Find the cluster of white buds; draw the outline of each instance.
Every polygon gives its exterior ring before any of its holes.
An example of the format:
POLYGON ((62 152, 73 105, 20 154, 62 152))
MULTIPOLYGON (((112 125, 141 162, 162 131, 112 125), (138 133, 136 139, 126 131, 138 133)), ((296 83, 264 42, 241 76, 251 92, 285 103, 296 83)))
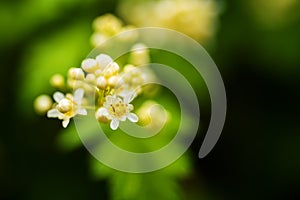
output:
POLYGON ((96 47, 102 44, 108 39, 120 33, 124 33, 120 37, 121 39, 126 40, 130 40, 136 38, 136 34, 131 32, 129 33, 125 33, 127 31, 134 29, 135 27, 131 25, 124 25, 121 20, 112 14, 106 14, 101 16, 100 16, 94 20, 93 25, 94 32, 91 38, 91 41, 92 45, 96 47))
POLYGON ((98 90, 104 90, 110 88, 114 88, 120 80, 119 75, 120 66, 115 62, 114 62, 112 58, 107 55, 103 54, 99 54, 95 59, 91 58, 90 58, 83 60, 81 67, 85 72, 86 73, 85 82, 89 84, 98 88, 98 90))
POLYGON ((48 118, 57 118, 61 120, 63 127, 67 127, 71 118, 77 115, 87 115, 87 109, 94 109, 95 113, 95 118, 100 122, 110 122, 111 129, 116 130, 119 126, 120 121, 124 121, 127 119, 132 122, 138 122, 139 117, 133 113, 134 107, 131 103, 143 90, 142 86, 154 76, 149 69, 146 70, 142 67, 137 66, 133 64, 145 64, 150 61, 148 51, 144 45, 138 44, 139 50, 136 45, 129 56, 129 60, 132 64, 126 64, 123 68, 109 56, 105 54, 100 54, 93 58, 88 58, 83 60, 80 68, 70 68, 67 77, 67 86, 62 75, 56 74, 49 80, 52 86, 63 91, 69 90, 73 90, 74 94, 69 93, 65 95, 58 91, 54 93, 53 97, 56 102, 52 103, 51 97, 43 95, 37 98, 35 102, 35 106, 40 113, 47 112, 48 118), (84 97, 92 93, 96 97, 96 101, 84 97))

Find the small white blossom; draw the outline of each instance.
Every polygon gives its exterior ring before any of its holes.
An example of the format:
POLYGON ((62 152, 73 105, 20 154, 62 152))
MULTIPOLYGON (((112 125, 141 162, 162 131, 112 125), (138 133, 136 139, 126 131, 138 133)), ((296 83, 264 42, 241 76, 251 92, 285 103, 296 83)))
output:
POLYGON ((121 98, 116 96, 112 96, 110 95, 106 97, 106 101, 103 105, 103 107, 99 108, 96 113, 96 118, 106 117, 109 120, 111 120, 110 125, 111 129, 116 130, 119 126, 119 122, 121 121, 125 121, 127 117, 127 119, 132 122, 137 122, 138 118, 136 114, 130 112, 133 110, 133 105, 129 103, 134 99, 135 95, 134 93, 129 93, 123 98, 121 98))
POLYGON ((84 93, 84 89, 78 89, 74 92, 74 96, 70 94, 65 96, 63 93, 59 92, 54 93, 53 97, 57 104, 55 108, 48 111, 47 116, 50 118, 57 118, 61 120, 63 120, 62 124, 65 129, 69 123, 70 119, 71 118, 78 114, 81 115, 87 115, 87 113, 86 109, 82 108, 81 109, 81 104, 84 93))

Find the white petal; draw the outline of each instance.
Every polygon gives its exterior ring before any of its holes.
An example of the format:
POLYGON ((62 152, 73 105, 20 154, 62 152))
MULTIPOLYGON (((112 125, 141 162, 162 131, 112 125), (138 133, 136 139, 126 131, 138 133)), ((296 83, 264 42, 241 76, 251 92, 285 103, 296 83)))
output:
POLYGON ((77 114, 82 115, 87 115, 87 110, 82 108, 81 108, 77 110, 77 114))
POLYGON ((60 114, 60 112, 56 109, 52 109, 47 112, 47 117, 50 118, 57 118, 60 114))
POLYGON ((126 95, 124 98, 124 103, 127 104, 131 102, 135 97, 135 93, 134 92, 130 92, 127 94, 126 95))
POLYGON ((105 103, 104 101, 103 107, 105 108, 109 108, 110 107, 112 103, 108 103, 107 100, 105 103))
POLYGON ((100 116, 108 116, 109 114, 108 110, 106 108, 102 107, 100 108, 99 108, 97 112, 98 112, 100 116))
POLYGON ((137 115, 133 113, 129 113, 127 116, 128 119, 132 122, 137 122, 138 120, 138 116, 137 115))
POLYGON ((110 126, 112 130, 116 130, 118 128, 119 124, 119 120, 115 119, 113 119, 110 124, 110 126))
POLYGON ((133 110, 134 108, 134 106, 132 104, 128 104, 127 109, 129 112, 133 110))
POLYGON ((58 103, 63 99, 64 99, 64 94, 60 92, 55 92, 53 96, 54 100, 58 103))
POLYGON ((84 94, 84 90, 80 88, 78 89, 74 92, 74 102, 78 104, 79 105, 81 105, 82 99, 84 94))
POLYGON ((62 124, 65 129, 68 125, 70 121, 70 120, 71 119, 67 118, 63 120, 62 124))
POLYGON ((126 116, 123 116, 118 119, 121 121, 125 121, 126 120, 126 116))
POLYGON ((111 63, 113 62, 113 59, 109 56, 105 54, 101 54, 97 56, 96 59, 96 60, 100 66, 101 69, 103 69, 111 63))

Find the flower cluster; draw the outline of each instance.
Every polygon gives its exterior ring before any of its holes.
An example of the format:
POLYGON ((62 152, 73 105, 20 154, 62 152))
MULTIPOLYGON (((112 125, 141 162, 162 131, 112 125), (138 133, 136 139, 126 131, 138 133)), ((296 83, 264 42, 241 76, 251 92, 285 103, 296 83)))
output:
POLYGON ((119 126, 120 121, 124 121, 127 119, 132 122, 138 122, 139 119, 137 115, 133 113, 134 107, 131 103, 142 91, 142 86, 154 76, 148 69, 146 70, 133 64, 140 64, 149 61, 149 56, 145 46, 141 44, 137 44, 133 49, 129 57, 130 63, 122 67, 109 56, 105 54, 100 54, 94 58, 88 58, 83 60, 80 68, 69 68, 68 75, 66 82, 62 75, 56 74, 50 79, 50 83, 56 88, 60 88, 60 90, 73 90, 74 94, 68 93, 65 95, 59 91, 55 92, 53 96, 54 102, 46 95, 42 95, 36 99, 35 104, 36 110, 41 113, 46 112, 49 118, 57 118, 61 120, 63 127, 67 127, 71 118, 77 115, 87 115, 87 109, 95 109, 95 118, 100 122, 110 122, 111 129, 116 130, 119 126), (96 102, 87 98, 90 93, 96 97, 96 102))
MULTIPOLYGON (((150 69, 145 66, 150 60, 148 48, 144 44, 136 43, 128 56, 128 62, 121 66, 108 55, 104 54, 100 54, 92 58, 88 58, 83 60, 80 67, 75 67, 68 69, 67 78, 60 74, 54 74, 50 80, 50 84, 57 90, 53 96, 54 102, 49 95, 42 95, 35 99, 34 105, 37 112, 41 114, 46 113, 49 118, 57 118, 61 120, 63 127, 67 127, 71 119, 77 115, 87 115, 89 109, 95 110, 95 118, 101 123, 110 122, 111 129, 116 130, 121 122, 127 119, 134 123, 139 121, 139 117, 133 113, 134 108, 132 101, 145 90, 146 91, 150 87, 144 88, 141 86, 153 81, 155 77, 150 69), (95 96, 97 100, 88 98, 90 96, 95 96), (60 91, 69 92, 65 95, 60 91), (69 91, 74 91, 73 95, 69 91)), ((91 37, 92 46, 98 46, 102 44, 110 38, 120 33, 123 33, 117 38, 127 41, 135 41, 137 32, 127 31, 135 28, 130 25, 124 25, 123 22, 112 14, 105 14, 95 19, 93 23, 94 34, 91 37)), ((144 124, 142 119, 141 124, 144 124)))
POLYGON ((216 1, 198 0, 151 0, 141 1, 127 0, 129 1, 124 1, 120 4, 119 9, 120 15, 128 22, 138 27, 159 27, 173 29, 183 33, 199 41, 204 42, 211 38, 215 33, 217 17, 219 12, 216 1))
MULTIPOLYGON (((120 33, 123 33, 130 30, 134 29, 135 27, 131 25, 124 25, 122 21, 120 19, 113 15, 108 13, 98 17, 94 20, 93 25, 94 33, 91 38, 91 41, 92 45, 96 47, 102 44, 110 38, 120 33)), ((127 40, 128 39, 135 38, 136 36, 132 34, 123 34, 123 39, 127 40)))

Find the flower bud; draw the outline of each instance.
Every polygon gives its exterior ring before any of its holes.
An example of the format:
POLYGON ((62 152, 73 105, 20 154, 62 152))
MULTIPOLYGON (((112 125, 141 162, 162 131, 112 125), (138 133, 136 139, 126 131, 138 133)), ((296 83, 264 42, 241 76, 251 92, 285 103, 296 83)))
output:
POLYGON ((120 77, 118 76, 111 76, 108 80, 108 82, 109 86, 114 87, 118 85, 120 80, 120 77))
POLYGON ((105 54, 101 54, 96 57, 96 61, 98 62, 99 68, 103 70, 104 69, 109 66, 109 65, 113 63, 113 59, 109 56, 105 54))
POLYGON ((94 59, 88 58, 84 60, 83 60, 81 65, 82 69, 88 73, 92 73, 98 68, 98 64, 96 60, 94 59))
POLYGON ((57 110, 62 113, 66 113, 72 110, 73 104, 69 99, 64 98, 64 99, 61 100, 56 107, 57 107, 57 110))
POLYGON ((65 81, 64 77, 60 74, 56 74, 52 76, 50 80, 50 83, 52 87, 57 88, 63 88, 65 83, 65 81))
POLYGON ((98 77, 96 83, 98 88, 101 89, 105 89, 107 85, 107 81, 103 76, 99 76, 101 77, 98 77))
POLYGON ((103 72, 104 72, 104 76, 107 78, 117 74, 119 72, 119 68, 120 69, 118 64, 114 62, 115 63, 113 63, 106 68, 103 72))
POLYGON ((68 72, 68 76, 70 79, 79 80, 83 80, 84 78, 84 73, 81 68, 70 68, 68 72))
POLYGON ((53 102, 50 96, 46 95, 41 95, 35 99, 34 104, 35 111, 40 114, 45 114, 52 106, 53 102))
POLYGON ((99 17, 94 20, 93 24, 94 30, 102 34, 112 36, 120 32, 120 31, 122 27, 122 23, 118 18, 111 14, 106 14, 104 15, 99 17))
POLYGON ((96 83, 96 78, 95 74, 87 74, 86 78, 85 79, 87 83, 94 84, 96 83))

